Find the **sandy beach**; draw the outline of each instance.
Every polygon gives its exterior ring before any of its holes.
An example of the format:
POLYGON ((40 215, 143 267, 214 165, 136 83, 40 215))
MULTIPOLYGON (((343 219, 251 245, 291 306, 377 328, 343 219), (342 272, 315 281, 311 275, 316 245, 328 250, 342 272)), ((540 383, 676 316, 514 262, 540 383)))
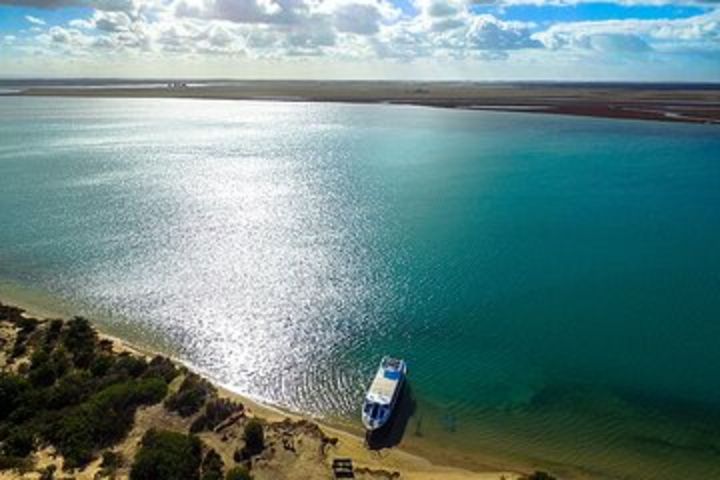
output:
POLYGON ((208 99, 407 104, 437 107, 482 110, 512 111, 597 117, 699 123, 720 123, 720 87, 710 86, 695 88, 680 85, 626 84, 533 84, 449 82, 330 81, 234 81, 197 84, 177 82, 166 87, 154 86, 103 85, 94 87, 66 85, 28 86, 4 95, 39 96, 136 98, 185 98, 208 99))
MULTIPOLYGON (((277 434, 279 443, 290 435, 294 440, 293 455, 273 454, 260 462, 253 470, 256 479, 305 479, 330 478, 330 468, 333 458, 351 458, 357 478, 377 480, 405 479, 416 480, 517 480, 528 472, 508 470, 473 470, 466 468, 453 457, 442 458, 443 452, 439 450, 439 457, 431 459, 400 447, 375 450, 368 449, 359 428, 327 422, 265 404, 215 384, 219 398, 225 398, 243 405, 245 414, 253 418, 259 418, 266 424, 269 438, 277 434), (315 453, 318 448, 328 453, 319 456, 315 453)), ((167 413, 160 404, 141 408, 136 415, 135 427, 118 449, 126 457, 133 456, 144 433, 151 428, 184 431, 189 427, 190 421, 167 413)), ((42 302, 32 302, 31 296, 22 294, 11 296, 3 293, 2 304, 16 306, 24 311, 24 316, 44 321, 65 316, 42 302)), ((40 470, 52 465, 62 470, 62 458, 50 447, 36 453, 36 469, 22 474, 16 471, 0 471, 0 480, 40 478, 40 470)), ((111 342, 113 351, 119 354, 128 353, 150 359, 159 353, 106 332, 96 326, 100 339, 111 342)), ((232 461, 234 446, 230 439, 235 434, 224 431, 222 438, 213 432, 201 434, 202 440, 221 454, 226 461, 232 461)), ((81 470, 71 471, 77 480, 94 479, 101 470, 101 460, 97 459, 81 470)), ((0 332, 6 345, 13 336, 6 326, 0 332)), ((3 352, 0 356, 0 369, 11 368, 3 352)), ((115 478, 128 478, 121 471, 115 478)), ((176 364, 184 366, 177 358, 171 358, 176 364)))

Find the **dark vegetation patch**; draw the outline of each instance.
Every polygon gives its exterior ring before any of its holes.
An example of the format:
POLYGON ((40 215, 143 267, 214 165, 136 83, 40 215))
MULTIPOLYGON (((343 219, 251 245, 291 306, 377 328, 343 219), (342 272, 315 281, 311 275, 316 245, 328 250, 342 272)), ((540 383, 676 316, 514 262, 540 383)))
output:
POLYGON ((190 425, 190 433, 197 433, 203 431, 211 431, 233 414, 243 410, 242 405, 227 399, 214 399, 207 402, 204 412, 190 425))
POLYGON ((215 393, 215 388, 206 380, 193 373, 188 373, 181 385, 177 393, 170 396, 165 402, 165 406, 167 410, 178 413, 181 417, 188 417, 198 412, 204 404, 210 394, 215 393))
MULTIPOLYGON (((0 321, 14 325, 17 333, 11 352, 16 357, 28 354, 30 366, 15 373, 11 371, 0 372, 0 469, 27 467, 29 453, 50 443, 65 457, 65 465, 72 467, 84 466, 102 450, 122 440, 133 426, 135 412, 140 406, 156 404, 165 399, 168 383, 179 373, 170 360, 159 356, 148 363, 144 358, 124 353, 112 354, 112 345, 98 339, 97 333, 86 319, 77 316, 70 321, 54 320, 42 322, 22 316, 22 310, 0 304, 0 321)), ((111 457, 103 457, 103 469, 112 470, 114 461, 111 457)))
POLYGON ((226 480, 253 480, 253 479, 246 467, 240 466, 236 466, 228 471, 226 476, 226 480))
POLYGON ((223 480, 224 464, 219 454, 211 448, 204 457, 201 466, 201 480, 223 480))
POLYGON ((248 421, 245 426, 244 429, 243 437, 245 444, 243 448, 235 451, 234 456, 234 460, 239 463, 243 462, 262 452, 265 447, 264 430, 262 423, 258 420, 253 418, 248 421))
POLYGON ((524 476, 525 480, 557 480, 556 477, 552 476, 549 474, 543 471, 537 471, 533 473, 525 477, 524 476))
POLYGON ((202 445, 198 437, 175 432, 149 430, 143 437, 140 450, 136 456, 130 475, 130 480, 198 480, 200 476, 200 469, 202 457, 202 445))

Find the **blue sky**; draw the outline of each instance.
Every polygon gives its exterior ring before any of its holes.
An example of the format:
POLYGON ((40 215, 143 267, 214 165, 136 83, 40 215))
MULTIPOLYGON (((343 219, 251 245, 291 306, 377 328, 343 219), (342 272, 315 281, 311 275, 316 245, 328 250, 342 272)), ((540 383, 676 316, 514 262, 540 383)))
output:
POLYGON ((720 81, 720 2, 711 0, 628 0, 599 2, 583 0, 0 0, 0 76, 87 77, 119 76, 126 77, 345 78, 442 79, 479 80, 550 80, 720 81))

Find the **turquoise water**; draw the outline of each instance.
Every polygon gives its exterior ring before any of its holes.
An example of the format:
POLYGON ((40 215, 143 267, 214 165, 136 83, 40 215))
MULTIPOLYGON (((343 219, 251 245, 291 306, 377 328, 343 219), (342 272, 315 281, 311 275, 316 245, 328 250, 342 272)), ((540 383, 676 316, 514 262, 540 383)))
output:
POLYGON ((443 455, 479 465, 541 467, 572 477, 639 479, 720 479, 720 132, 716 127, 512 113, 477 112, 395 106, 178 100, 60 99, 1 98, 0 107, 0 277, 7 287, 34 289, 101 320, 108 328, 175 354, 232 388, 289 408, 325 416, 355 419, 365 385, 382 353, 406 357, 417 408, 403 442, 430 453, 443 446, 443 455))

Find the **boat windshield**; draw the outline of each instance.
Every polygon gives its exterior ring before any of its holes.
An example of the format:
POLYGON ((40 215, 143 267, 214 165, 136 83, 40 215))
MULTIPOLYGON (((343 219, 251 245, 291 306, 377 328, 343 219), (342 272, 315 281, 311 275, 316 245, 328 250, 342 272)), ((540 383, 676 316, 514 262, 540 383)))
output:
POLYGON ((384 375, 385 378, 389 380, 393 380, 394 381, 399 379, 400 377, 400 373, 399 371, 391 370, 385 370, 384 375))
POLYGON ((377 419, 382 417, 384 413, 381 405, 377 403, 366 403, 364 410, 368 417, 372 419, 377 419))

